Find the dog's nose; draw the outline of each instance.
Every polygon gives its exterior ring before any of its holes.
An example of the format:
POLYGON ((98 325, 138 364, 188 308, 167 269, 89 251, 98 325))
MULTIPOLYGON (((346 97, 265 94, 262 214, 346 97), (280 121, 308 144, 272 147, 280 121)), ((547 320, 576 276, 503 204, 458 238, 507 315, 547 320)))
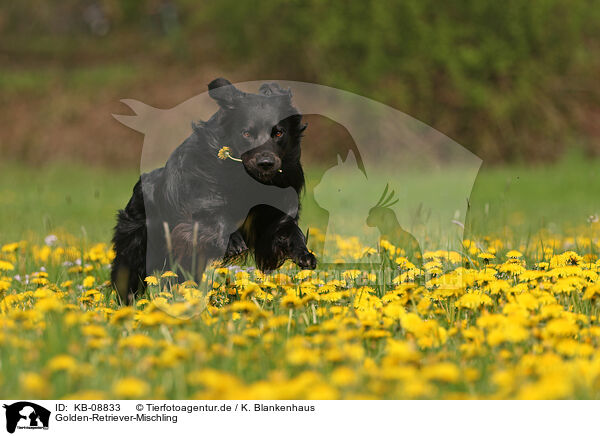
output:
POLYGON ((268 170, 272 169, 275 165, 275 161, 274 157, 270 156, 264 156, 264 155, 258 158, 257 159, 257 165, 263 170, 268 170))

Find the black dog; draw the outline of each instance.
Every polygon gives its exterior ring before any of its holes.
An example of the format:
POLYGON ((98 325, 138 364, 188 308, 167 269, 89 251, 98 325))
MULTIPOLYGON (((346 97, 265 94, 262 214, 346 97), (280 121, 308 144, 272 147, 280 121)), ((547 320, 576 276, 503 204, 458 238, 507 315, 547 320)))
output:
POLYGON ((164 167, 142 175, 133 190, 133 194, 125 209, 119 211, 113 239, 116 255, 112 267, 111 280, 123 301, 130 303, 140 288, 144 289, 143 279, 154 271, 177 266, 181 272, 186 271, 199 278, 209 262, 215 260, 227 261, 250 252, 253 256, 259 269, 265 271, 276 269, 287 259, 292 259, 300 268, 312 269, 316 268, 316 258, 307 250, 305 237, 298 226, 299 195, 304 185, 304 176, 300 161, 300 141, 306 125, 302 123, 302 117, 291 104, 291 91, 282 89, 276 84, 263 84, 258 94, 248 94, 237 89, 227 80, 220 78, 208 84, 209 94, 221 107, 208 121, 195 123, 192 134, 172 154, 164 167), (241 156, 241 163, 230 159, 218 159, 219 151, 226 146, 230 148, 230 156, 241 156))

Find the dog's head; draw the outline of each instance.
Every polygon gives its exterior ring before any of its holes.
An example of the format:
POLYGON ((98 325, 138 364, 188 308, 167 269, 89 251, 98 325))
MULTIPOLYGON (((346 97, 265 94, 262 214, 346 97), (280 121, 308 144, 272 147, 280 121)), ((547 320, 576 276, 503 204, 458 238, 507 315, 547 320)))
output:
POLYGON ((240 157, 247 172, 255 179, 264 184, 276 184, 281 180, 286 169, 299 164, 300 152, 300 139, 306 126, 302 121, 302 117, 293 106, 289 89, 283 89, 274 83, 261 85, 258 95, 242 92, 225 79, 219 78, 209 83, 209 94, 221 107, 217 115, 221 129, 219 141, 223 143, 218 145, 229 147, 233 156, 240 157))

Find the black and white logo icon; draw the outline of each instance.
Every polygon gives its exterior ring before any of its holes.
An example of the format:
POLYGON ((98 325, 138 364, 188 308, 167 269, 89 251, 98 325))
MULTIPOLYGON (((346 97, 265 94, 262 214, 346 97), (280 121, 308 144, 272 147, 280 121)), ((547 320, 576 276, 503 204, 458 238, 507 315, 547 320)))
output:
POLYGON ((6 429, 10 434, 14 433, 16 429, 48 429, 51 412, 45 408, 34 403, 25 401, 21 401, 8 405, 2 405, 6 410, 6 429))

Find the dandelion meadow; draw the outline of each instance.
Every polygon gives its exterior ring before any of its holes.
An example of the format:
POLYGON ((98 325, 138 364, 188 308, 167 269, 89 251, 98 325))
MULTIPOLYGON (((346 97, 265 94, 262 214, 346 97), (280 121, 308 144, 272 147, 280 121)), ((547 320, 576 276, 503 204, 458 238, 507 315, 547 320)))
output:
MULTIPOLYGON (((597 398, 600 379, 600 332, 599 231, 594 192, 600 192, 595 162, 576 159, 538 168, 507 167, 482 170, 471 194, 469 214, 460 250, 439 249, 424 252, 419 260, 405 247, 380 240, 381 264, 355 268, 351 264, 370 251, 351 238, 338 241, 339 259, 349 262, 315 271, 301 271, 288 262, 273 274, 261 275, 250 264, 209 268, 202 283, 179 283, 169 271, 147 277, 148 292, 129 307, 121 306, 108 282, 113 251, 109 241, 115 210, 124 203, 136 171, 113 171, 54 165, 34 171, 17 166, 2 165, 0 260, 0 391, 3 397, 106 399, 118 398, 279 399, 402 399, 597 398)), ((318 212, 310 200, 311 174, 302 216, 309 222, 318 212)), ((316 250, 324 237, 324 229, 311 228, 308 246, 316 250)))
MULTIPOLYGON (((520 199, 496 201, 493 194, 506 173, 484 175, 472 196, 492 203, 473 203, 468 229, 488 223, 488 233, 467 232, 460 251, 437 250, 425 252, 413 263, 405 248, 380 240, 381 265, 354 269, 350 263, 315 271, 300 271, 291 262, 267 276, 248 266, 215 267, 208 269, 202 282, 177 284, 175 273, 167 271, 147 277, 148 291, 131 306, 122 307, 109 283, 109 264, 114 254, 101 230, 75 236, 77 230, 35 229, 43 235, 3 240, 0 249, 0 392, 6 397, 91 399, 132 398, 255 399, 550 399, 597 398, 600 380, 599 321, 600 294, 597 219, 571 206, 568 213, 581 213, 581 225, 553 224, 528 232, 519 227, 524 213, 520 199), (488 211, 504 207, 506 222, 488 211)), ((352 240, 340 240, 339 258, 353 263, 370 251, 352 240)), ((310 231, 309 245, 318 244, 326 236, 317 228, 310 231)), ((43 192, 38 205, 51 216, 56 215, 43 192)), ((569 172, 586 173, 570 164, 554 169, 567 177, 569 172)), ((531 201, 535 210, 550 214, 542 205, 553 202, 540 198, 531 201)), ((61 185, 57 175, 40 174, 46 183, 61 185)), ((112 196, 108 195, 100 211, 111 211, 112 196)), ((85 176, 99 184, 103 176, 90 172, 85 176)), ((573 176, 570 180, 588 185, 591 181, 573 176)), ((5 207, 10 207, 10 192, 4 191, 5 207)), ((77 199, 85 183, 71 194, 77 199)), ((540 174, 533 171, 529 176, 538 181, 540 174)), ((110 191, 110 183, 97 185, 110 191)))

